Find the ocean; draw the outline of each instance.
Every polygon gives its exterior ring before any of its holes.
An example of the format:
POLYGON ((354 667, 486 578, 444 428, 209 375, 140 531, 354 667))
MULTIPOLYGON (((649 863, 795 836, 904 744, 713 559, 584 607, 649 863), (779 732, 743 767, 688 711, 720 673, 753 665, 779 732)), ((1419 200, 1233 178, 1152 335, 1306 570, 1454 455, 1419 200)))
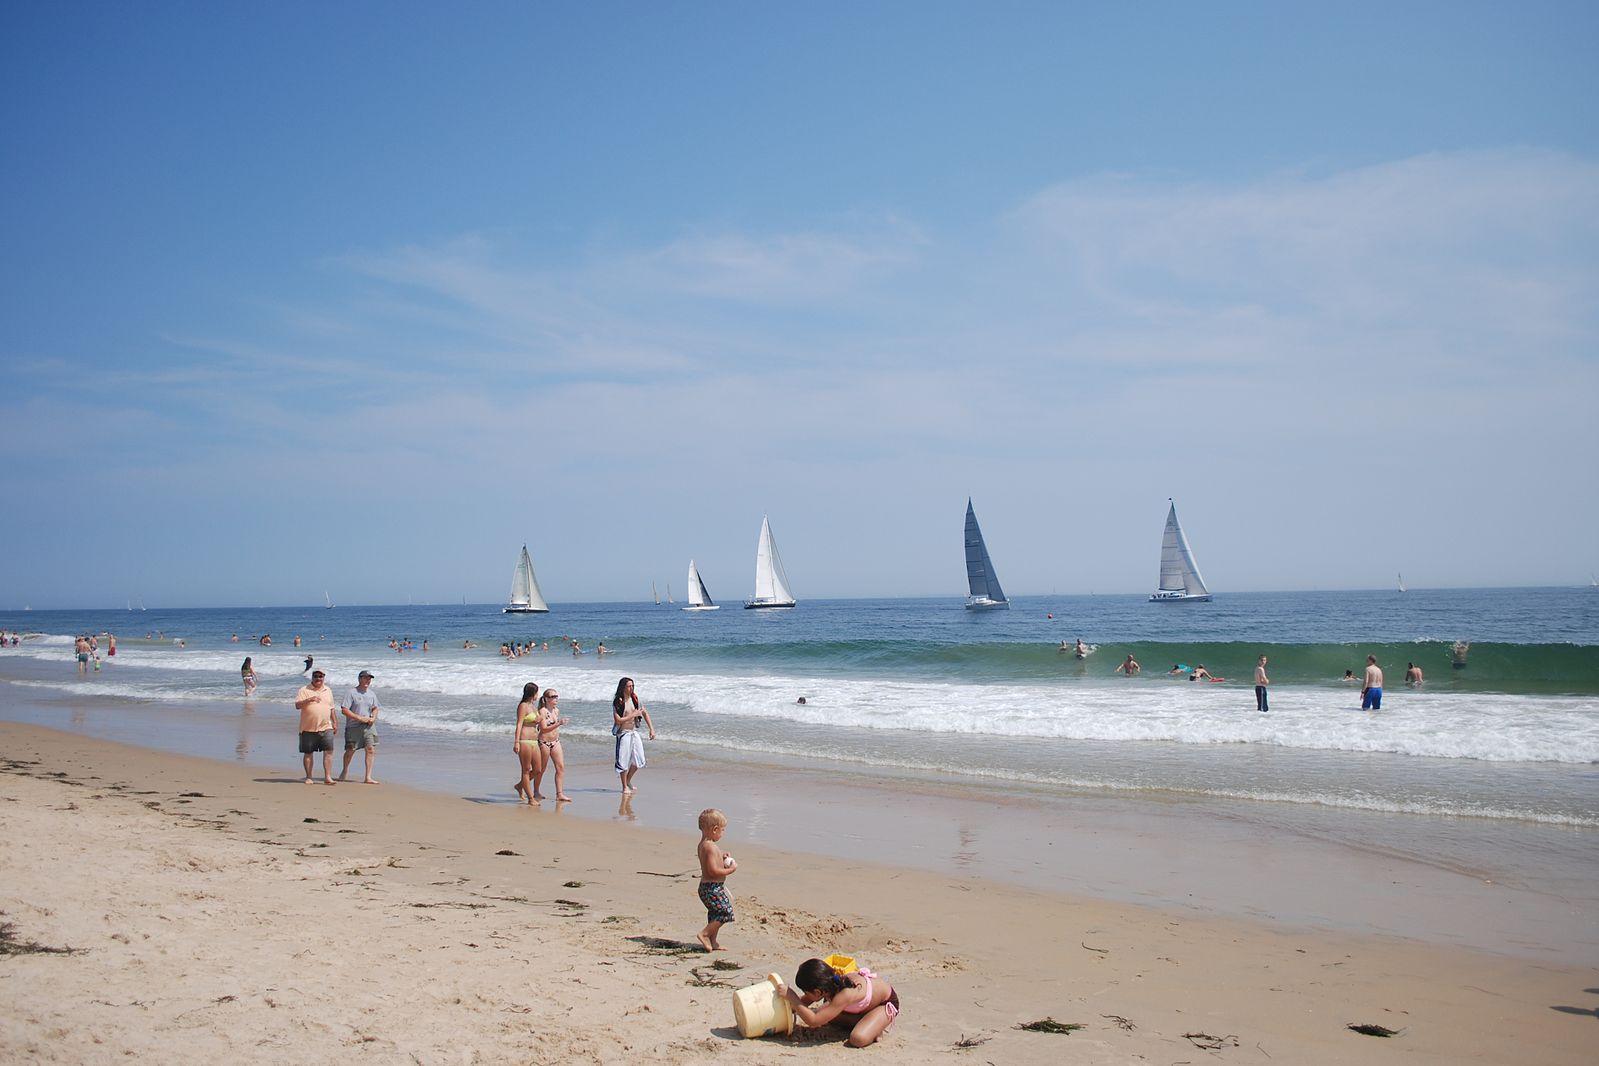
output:
POLYGON ((793 611, 746 611, 736 602, 703 614, 651 603, 554 604, 550 615, 506 615, 493 605, 0 612, 0 627, 36 634, 0 657, 3 675, 21 687, 167 703, 242 704, 239 667, 248 654, 263 681, 256 703, 291 703, 309 653, 342 691, 362 667, 375 671, 387 721, 438 739, 511 735, 513 706, 525 680, 559 687, 574 735, 602 738, 609 732, 609 701, 620 675, 633 676, 662 733, 662 751, 691 749, 697 756, 818 762, 841 774, 900 775, 1037 793, 1111 793, 1126 797, 1191 797, 1580 828, 1599 828, 1599 592, 1585 588, 1221 594, 1210 604, 1149 604, 1140 596, 1021 597, 1008 612, 968 613, 956 598, 804 601, 793 611), (71 634, 108 631, 120 638, 116 661, 80 680, 71 661, 71 634), (1360 672, 1367 654, 1376 654, 1388 680, 1381 713, 1360 712, 1358 687, 1338 681, 1346 669, 1360 672), (1271 712, 1256 713, 1250 677, 1257 654, 1270 656, 1271 712), (549 641, 551 649, 510 662, 496 653, 502 640, 549 641), (1202 664, 1225 683, 1191 682, 1169 669, 1202 664), (1450 647, 1458 639, 1472 642, 1465 669, 1452 669, 1450 647), (1083 662, 1057 648, 1080 638, 1096 650, 1083 662), (1144 666, 1131 680, 1112 671, 1130 653, 1144 666), (431 650, 395 653, 386 642, 407 637, 431 650), (1418 690, 1401 683, 1411 661, 1426 674, 1418 690), (575 658, 563 645, 578 638, 587 654, 575 658), (614 654, 600 661, 592 652, 602 640, 614 654))

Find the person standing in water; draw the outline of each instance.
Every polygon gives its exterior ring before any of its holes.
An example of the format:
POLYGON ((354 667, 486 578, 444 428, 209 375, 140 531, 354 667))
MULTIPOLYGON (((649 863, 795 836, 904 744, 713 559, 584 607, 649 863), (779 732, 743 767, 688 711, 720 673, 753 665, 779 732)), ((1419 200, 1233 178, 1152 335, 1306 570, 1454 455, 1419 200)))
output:
POLYGON ((1254 677, 1254 689, 1257 702, 1257 710, 1261 713, 1268 713, 1268 687, 1270 682, 1266 669, 1268 659, 1266 655, 1261 655, 1258 660, 1254 677))
POLYGON ((373 775, 378 739, 375 726, 379 711, 378 699, 369 686, 375 675, 364 669, 359 675, 357 687, 351 690, 345 699, 342 710, 347 721, 345 727, 345 748, 339 781, 344 781, 356 750, 364 750, 364 784, 378 784, 373 775))
POLYGON ((256 690, 258 682, 252 661, 252 657, 246 656, 241 667, 241 677, 246 698, 252 697, 256 690))
POLYGON ((650 739, 655 740, 656 734, 651 719, 637 696, 633 680, 624 676, 619 681, 613 704, 613 732, 615 736, 615 768, 618 773, 623 794, 630 794, 637 791, 632 782, 637 771, 646 765, 642 739, 638 734, 638 722, 642 719, 647 727, 650 739))
POLYGON ((1362 710, 1380 710, 1383 691, 1383 674, 1374 655, 1368 655, 1364 675, 1362 693, 1362 710))
POLYGON ((1471 642, 1457 640, 1451 648, 1451 664, 1453 669, 1464 669, 1467 665, 1467 658, 1471 642))
POLYGON ((1122 673, 1129 677, 1137 675, 1141 671, 1141 666, 1135 659, 1132 654, 1128 654, 1124 662, 1117 667, 1115 672, 1122 673))
POLYGON ((1404 680, 1406 685, 1410 687, 1418 687, 1422 685, 1424 681, 1422 669, 1413 662, 1408 662, 1404 680))

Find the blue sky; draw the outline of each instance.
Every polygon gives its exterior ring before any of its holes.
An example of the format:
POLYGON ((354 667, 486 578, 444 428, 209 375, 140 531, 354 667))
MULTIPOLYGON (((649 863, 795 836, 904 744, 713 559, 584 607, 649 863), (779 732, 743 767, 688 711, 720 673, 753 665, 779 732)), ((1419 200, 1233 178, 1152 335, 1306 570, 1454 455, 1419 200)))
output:
POLYGON ((961 514, 971 494, 1010 592, 1142 591, 1153 584, 1166 496, 1173 495, 1216 590, 1413 585, 1576 583, 1599 566, 1594 546, 1599 250, 1599 9, 1584 4, 1228 5, 349 5, 7 5, 0 13, 0 347, 6 519, 0 595, 3 605, 307 603, 501 598, 524 540, 551 600, 633 598, 698 562, 719 599, 749 595, 760 514, 769 513, 799 596, 961 593, 961 514))

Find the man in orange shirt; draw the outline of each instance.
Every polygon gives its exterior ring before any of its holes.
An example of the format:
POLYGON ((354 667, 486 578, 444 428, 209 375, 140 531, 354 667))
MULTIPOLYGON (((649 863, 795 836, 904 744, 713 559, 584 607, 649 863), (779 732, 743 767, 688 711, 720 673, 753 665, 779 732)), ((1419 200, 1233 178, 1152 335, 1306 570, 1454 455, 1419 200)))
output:
POLYGON ((300 713, 299 750, 303 754, 305 784, 313 783, 314 752, 322 751, 324 783, 331 785, 335 784, 331 774, 331 760, 335 735, 335 701, 331 688, 326 685, 324 670, 317 669, 312 672, 311 683, 298 691, 295 704, 300 713))

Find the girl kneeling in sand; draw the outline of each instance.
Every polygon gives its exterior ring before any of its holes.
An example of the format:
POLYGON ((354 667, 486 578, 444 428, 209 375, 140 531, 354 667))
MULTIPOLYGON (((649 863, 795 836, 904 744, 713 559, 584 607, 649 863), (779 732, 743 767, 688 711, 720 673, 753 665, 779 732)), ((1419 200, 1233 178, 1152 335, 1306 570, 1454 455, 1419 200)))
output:
POLYGON ((517 706, 517 721, 513 748, 519 759, 520 779, 514 786, 516 793, 531 804, 544 797, 538 791, 544 771, 543 748, 539 743, 541 712, 537 704, 539 689, 535 682, 525 683, 521 700, 517 706))
POLYGON ((899 1012, 899 997, 887 979, 864 968, 852 973, 839 973, 822 959, 811 958, 800 965, 794 983, 803 995, 785 986, 780 990, 804 1026, 815 1028, 830 1024, 850 1027, 848 1043, 858 1049, 876 1042, 893 1023, 899 1012))

